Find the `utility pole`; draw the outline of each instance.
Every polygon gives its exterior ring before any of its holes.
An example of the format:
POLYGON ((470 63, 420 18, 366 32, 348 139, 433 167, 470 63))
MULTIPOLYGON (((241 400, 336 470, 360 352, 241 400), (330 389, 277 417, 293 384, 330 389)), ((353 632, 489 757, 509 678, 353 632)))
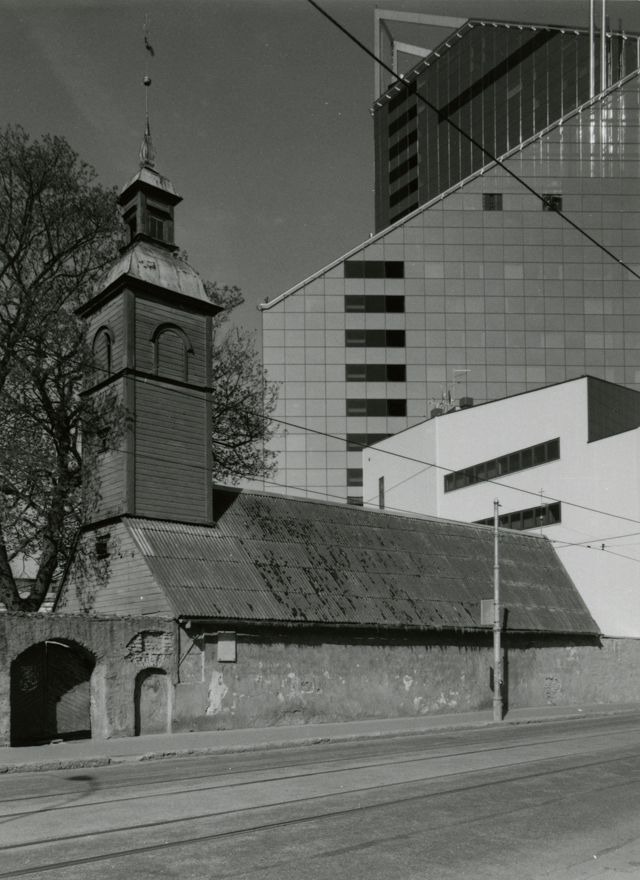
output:
POLYGON ((593 98, 595 94, 595 36, 594 19, 595 15, 594 0, 590 0, 589 36, 589 72, 590 76, 589 97, 593 98))
POLYGON ((499 539, 499 501, 495 498, 494 503, 494 612, 493 635, 494 659, 494 685, 493 708, 493 721, 497 722, 503 720, 502 684, 501 633, 500 604, 499 539))
POLYGON ((601 79, 600 90, 603 91, 607 88, 607 32, 606 0, 602 0, 601 19, 601 25, 600 29, 601 35, 600 53, 601 79))

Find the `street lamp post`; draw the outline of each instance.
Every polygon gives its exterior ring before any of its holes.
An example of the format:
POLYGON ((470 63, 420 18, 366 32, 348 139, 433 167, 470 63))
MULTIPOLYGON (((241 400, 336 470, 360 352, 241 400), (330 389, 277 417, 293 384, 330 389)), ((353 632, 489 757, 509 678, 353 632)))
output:
POLYGON ((501 628, 500 611, 500 582, 499 559, 499 501, 495 498, 494 503, 494 606, 493 629, 494 664, 494 678, 493 717, 495 723, 503 720, 502 686, 501 628))

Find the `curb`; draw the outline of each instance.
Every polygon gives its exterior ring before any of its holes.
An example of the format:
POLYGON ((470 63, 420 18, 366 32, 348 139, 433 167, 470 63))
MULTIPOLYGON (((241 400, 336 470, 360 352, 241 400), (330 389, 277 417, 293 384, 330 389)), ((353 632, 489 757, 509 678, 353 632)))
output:
POLYGON ((428 729, 420 730, 379 731, 370 733, 350 734, 338 734, 326 736, 306 737, 294 740, 269 741, 232 746, 216 746, 158 751, 128 756, 103 756, 5 764, 0 764, 0 774, 31 772, 42 772, 88 768, 194 757, 201 757, 306 747, 330 744, 416 736, 423 736, 427 734, 497 727, 550 723, 629 714, 637 714, 640 710, 636 708, 593 713, 574 712, 548 718, 540 716, 526 719, 506 719, 501 722, 487 721, 468 722, 464 724, 445 723, 428 729))

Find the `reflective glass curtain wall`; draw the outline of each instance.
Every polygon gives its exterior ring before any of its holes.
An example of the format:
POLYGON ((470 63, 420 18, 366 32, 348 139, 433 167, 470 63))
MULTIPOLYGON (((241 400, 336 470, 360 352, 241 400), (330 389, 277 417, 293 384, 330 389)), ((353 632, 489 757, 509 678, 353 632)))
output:
MULTIPOLYGON (((408 74, 409 85, 390 89, 374 106, 376 173, 376 232, 383 229, 488 164, 489 158, 446 122, 451 119, 493 155, 500 156, 589 100, 589 34, 573 30, 476 22, 465 25, 408 74), (439 109, 436 113, 416 97, 416 91, 439 109)), ((612 34, 608 40, 608 83, 615 83, 638 66, 638 40, 612 34)), ((600 83, 600 38, 595 39, 595 83, 600 83)))

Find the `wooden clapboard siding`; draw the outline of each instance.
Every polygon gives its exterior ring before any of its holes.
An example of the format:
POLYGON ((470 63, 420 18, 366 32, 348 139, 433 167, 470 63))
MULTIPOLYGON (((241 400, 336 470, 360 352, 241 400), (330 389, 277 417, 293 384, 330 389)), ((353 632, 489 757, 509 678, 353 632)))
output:
POLYGON ((151 338, 157 327, 164 323, 174 324, 182 329, 186 335, 193 350, 189 357, 189 383, 204 384, 206 376, 206 316, 199 314, 191 314, 170 305, 156 301, 137 292, 136 297, 136 351, 135 356, 137 369, 143 372, 154 372, 154 348, 151 338))
POLYGON ((112 349, 112 372, 117 372, 124 367, 124 354, 123 301, 122 294, 119 294, 94 313, 91 317, 89 327, 89 343, 92 344, 95 334, 101 326, 108 325, 114 333, 114 339, 112 349))
POLYGON ((185 340, 172 330, 166 330, 159 335, 156 341, 157 353, 157 371, 159 376, 172 378, 183 381, 188 381, 189 369, 185 369, 185 353, 188 361, 189 355, 185 351, 185 340))
MULTIPOLYGON (((125 493, 124 480, 123 443, 124 438, 115 434, 108 439, 108 447, 106 451, 96 453, 93 477, 87 484, 88 521, 92 522, 124 512, 125 493)), ((106 390, 97 392, 98 396, 104 393, 115 394, 119 403, 122 404, 122 385, 117 382, 110 385, 106 390)))
POLYGON ((121 450, 109 450, 98 455, 96 466, 97 472, 97 477, 95 490, 97 495, 90 517, 91 522, 124 512, 123 456, 121 450))
POLYGON ((136 429, 135 506, 137 515, 201 521, 206 519, 207 497, 211 491, 211 475, 207 467, 206 420, 205 394, 165 385, 158 381, 150 380, 136 384, 136 429))
MULTIPOLYGON (((87 612, 137 616, 147 614, 171 614, 171 607, 150 572, 148 567, 123 522, 119 522, 109 528, 109 557, 101 570, 97 566, 92 577, 81 577, 79 565, 73 564, 64 584, 56 610, 65 613, 87 612)), ((85 551, 90 551, 96 537, 96 532, 88 532, 82 537, 85 551)), ((101 536, 107 529, 98 529, 101 536)))

